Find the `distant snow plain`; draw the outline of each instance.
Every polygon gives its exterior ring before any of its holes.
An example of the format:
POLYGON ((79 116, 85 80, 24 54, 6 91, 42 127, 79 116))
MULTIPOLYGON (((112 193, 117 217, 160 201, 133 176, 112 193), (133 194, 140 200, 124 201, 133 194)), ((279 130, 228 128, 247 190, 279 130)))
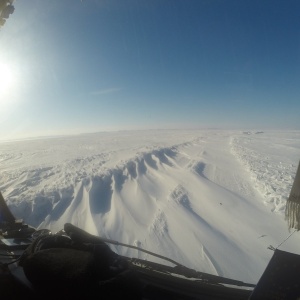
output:
MULTIPOLYGON (((68 221, 92 234, 139 247, 167 257, 196 270, 251 283, 257 283, 273 254, 269 246, 300 254, 300 237, 298 231, 292 235, 284 218, 285 205, 293 183, 300 157, 300 131, 266 131, 192 130, 148 130, 93 133, 82 135, 0 142, 0 189, 15 217, 37 228, 48 228, 54 233, 62 229, 68 221)), ((170 263, 140 251, 120 246, 110 245, 113 251, 122 255, 141 258, 169 265, 170 263)))

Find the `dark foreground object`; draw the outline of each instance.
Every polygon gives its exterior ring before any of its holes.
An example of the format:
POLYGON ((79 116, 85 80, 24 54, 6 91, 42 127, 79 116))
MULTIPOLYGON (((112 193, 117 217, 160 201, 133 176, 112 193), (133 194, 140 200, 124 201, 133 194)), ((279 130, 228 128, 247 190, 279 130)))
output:
POLYGON ((195 271, 180 265, 172 267, 139 259, 123 257, 113 252, 103 240, 67 223, 59 234, 44 233, 32 240, 30 244, 18 244, 19 237, 15 239, 17 245, 12 249, 3 242, 0 247, 0 291, 1 299, 78 299, 95 297, 101 299, 122 299, 126 298, 147 300, 156 299, 234 299, 256 300, 261 299, 279 299, 283 300, 296 299, 300 296, 299 280, 300 268, 300 256, 284 251, 276 250, 265 271, 257 285, 249 284, 239 281, 195 271))
POLYGON ((124 257, 117 254, 111 250, 107 243, 120 243, 94 236, 69 223, 64 224, 64 229, 55 234, 45 230, 35 230, 22 222, 15 220, 2 197, 0 199, 0 299, 94 299, 136 299, 147 300, 156 299, 173 300, 208 299, 212 300, 225 299, 265 300, 278 299, 283 300, 298 299, 300 292, 299 276, 300 272, 300 256, 292 253, 276 250, 265 271, 257 285, 250 284, 239 281, 195 271, 175 262, 175 267, 168 266, 139 259, 124 257))
POLYGON ((248 299, 253 289, 254 285, 195 271, 180 265, 173 267, 137 259, 124 257, 116 254, 101 239, 67 223, 60 234, 42 234, 33 240, 30 245, 21 246, 13 251, 3 244, 0 251, 2 255, 17 255, 15 256, 1 256, 0 281, 0 289, 1 299, 77 299, 83 297, 87 299, 95 296, 100 299, 207 299, 248 299))

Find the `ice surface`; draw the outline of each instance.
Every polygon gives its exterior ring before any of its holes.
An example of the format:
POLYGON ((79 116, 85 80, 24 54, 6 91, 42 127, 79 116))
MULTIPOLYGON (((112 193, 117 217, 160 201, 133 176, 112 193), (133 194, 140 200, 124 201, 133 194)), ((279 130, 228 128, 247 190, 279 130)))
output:
MULTIPOLYGON (((284 219, 284 211, 300 157, 300 131, 245 132, 241 131, 201 130, 150 130, 140 131, 109 132, 43 139, 37 139, 0 143, 0 188, 14 215, 35 227, 48 228, 55 232, 63 228, 64 223, 69 222, 93 234, 137 246, 170 258, 197 270, 254 283, 258 281, 273 253, 267 246, 278 246, 289 234, 288 227, 284 219)), ((159 259, 126 247, 112 246, 113 250, 120 254, 147 259, 167 264, 159 259)), ((296 233, 279 248, 296 253, 300 252, 300 236, 296 233)))

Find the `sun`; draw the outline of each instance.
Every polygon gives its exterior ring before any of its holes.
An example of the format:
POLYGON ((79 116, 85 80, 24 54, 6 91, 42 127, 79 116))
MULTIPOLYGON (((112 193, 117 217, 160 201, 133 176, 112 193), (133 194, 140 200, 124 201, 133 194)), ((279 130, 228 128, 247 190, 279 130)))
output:
MULTIPOLYGON (((0 62, 0 95, 4 95, 10 92, 13 87, 15 82, 15 78, 13 69, 9 64, 3 63, 0 62)), ((0 100, 1 102, 1 98, 0 100)))

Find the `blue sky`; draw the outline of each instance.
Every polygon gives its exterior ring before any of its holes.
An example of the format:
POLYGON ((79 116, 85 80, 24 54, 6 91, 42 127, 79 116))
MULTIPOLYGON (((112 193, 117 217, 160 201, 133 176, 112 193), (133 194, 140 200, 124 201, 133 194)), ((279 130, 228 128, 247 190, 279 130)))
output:
POLYGON ((285 129, 300 129, 300 17, 300 4, 298 0, 235 1, 211 0, 69 0, 16 0, 14 12, 0 31, 0 78, 11 77, 9 85, 0 85, 0 139, 109 130, 164 128, 285 129))

